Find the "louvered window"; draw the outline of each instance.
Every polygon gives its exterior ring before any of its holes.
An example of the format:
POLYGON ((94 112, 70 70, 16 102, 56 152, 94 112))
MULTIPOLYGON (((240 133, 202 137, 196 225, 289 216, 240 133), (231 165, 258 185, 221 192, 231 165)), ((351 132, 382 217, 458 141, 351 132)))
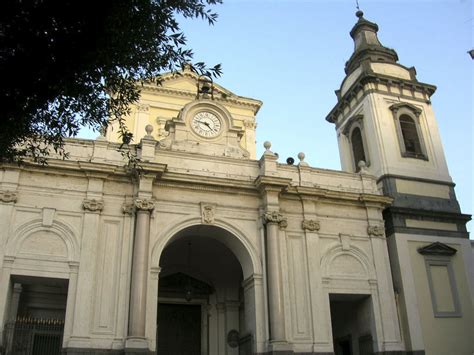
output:
POLYGON ((418 136, 416 124, 414 120, 410 116, 406 115, 401 115, 399 119, 403 140, 405 147, 405 151, 408 155, 412 155, 416 157, 423 155, 422 153, 420 141, 418 136))
POLYGON ((351 135, 351 139, 354 162, 355 170, 357 173, 360 169, 358 165, 359 162, 362 161, 367 162, 366 159, 363 142, 362 136, 360 128, 356 127, 357 128, 354 128, 351 135))

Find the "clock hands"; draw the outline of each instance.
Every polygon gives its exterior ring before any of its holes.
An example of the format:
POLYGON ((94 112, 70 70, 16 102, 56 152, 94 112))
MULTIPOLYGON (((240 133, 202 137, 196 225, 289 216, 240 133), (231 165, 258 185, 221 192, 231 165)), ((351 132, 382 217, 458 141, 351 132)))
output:
POLYGON ((201 120, 195 120, 196 122, 201 123, 205 125, 211 130, 212 130, 212 128, 209 123, 201 120))
POLYGON ((192 126, 195 132, 199 135, 210 138, 218 135, 220 131, 221 127, 221 123, 219 119, 214 115, 210 113, 204 112, 200 112, 193 117, 192 122, 192 126))

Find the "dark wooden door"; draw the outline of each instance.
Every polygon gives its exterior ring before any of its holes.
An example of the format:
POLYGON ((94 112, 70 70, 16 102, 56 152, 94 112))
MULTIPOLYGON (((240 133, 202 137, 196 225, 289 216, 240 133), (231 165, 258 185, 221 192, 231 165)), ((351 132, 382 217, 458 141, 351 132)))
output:
POLYGON ((157 351, 158 355, 166 354, 181 355, 201 355, 201 309, 200 305, 173 304, 159 303, 158 308, 158 318, 157 351))

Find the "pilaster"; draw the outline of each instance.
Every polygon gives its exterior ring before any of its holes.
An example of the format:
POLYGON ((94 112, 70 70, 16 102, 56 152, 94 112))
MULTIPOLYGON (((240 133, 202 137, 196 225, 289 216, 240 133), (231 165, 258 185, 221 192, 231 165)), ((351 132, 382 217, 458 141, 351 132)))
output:
POLYGON ((282 272, 280 254, 280 248, 284 247, 285 242, 281 244, 280 229, 285 229, 287 225, 287 219, 279 211, 279 196, 282 190, 289 186, 290 180, 288 179, 274 176, 276 173, 276 157, 270 150, 271 144, 267 141, 265 144, 266 151, 260 160, 261 174, 256 181, 256 185, 261 193, 263 201, 264 213, 262 217, 262 222, 266 227, 266 249, 267 271, 268 302, 269 312, 270 333, 271 347, 275 350, 287 350, 287 341, 285 327, 285 323, 284 302, 282 280, 282 272))
MULTIPOLYGON (((104 207, 103 194, 103 186, 106 175, 88 173, 88 187, 86 196, 82 203, 83 211, 83 223, 81 241, 81 254, 77 279, 77 290, 72 289, 68 290, 82 296, 76 297, 74 309, 71 335, 67 344, 67 348, 87 348, 91 346, 90 338, 93 297, 94 293, 94 284, 96 269, 95 261, 97 256, 97 248, 100 232, 100 215, 104 207)), ((74 279, 76 277, 73 272, 70 276, 74 279)), ((74 286, 70 280, 70 288, 74 286)))
POLYGON ((313 353, 329 353, 333 351, 331 323, 331 319, 328 295, 324 291, 322 285, 321 256, 320 252, 321 248, 319 233, 321 226, 316 210, 318 199, 300 193, 301 202, 303 207, 303 220, 301 226, 305 235, 307 249, 308 271, 308 283, 309 287, 313 338, 313 353))

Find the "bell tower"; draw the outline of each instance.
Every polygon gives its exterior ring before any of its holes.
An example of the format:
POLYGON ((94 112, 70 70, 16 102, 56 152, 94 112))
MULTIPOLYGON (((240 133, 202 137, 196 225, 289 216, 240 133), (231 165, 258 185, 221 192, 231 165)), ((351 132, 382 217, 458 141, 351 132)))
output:
POLYGON ((440 354, 451 353, 453 348, 459 348, 458 353, 469 352, 462 332, 448 333, 453 326, 469 327, 472 294, 463 285, 468 285, 472 266, 471 249, 465 224, 471 216, 462 214, 454 192, 454 185, 449 173, 431 101, 437 87, 417 80, 415 67, 408 68, 398 63, 398 56, 395 51, 382 45, 377 36, 378 25, 363 18, 363 11, 357 11, 358 20, 350 32, 354 42, 354 51, 345 67, 346 76, 337 92, 337 103, 325 119, 335 124, 343 171, 374 175, 382 192, 394 200, 384 211, 385 229, 395 293, 397 298, 403 337, 408 354, 440 354))
POLYGON ((338 140, 342 169, 349 172, 358 172, 362 169, 378 178, 379 185, 386 194, 394 198, 393 209, 387 212, 386 228, 390 234, 396 231, 415 232, 432 231, 433 226, 443 227, 437 234, 461 237, 467 237, 465 224, 469 217, 460 214, 459 205, 454 194, 454 184, 449 174, 444 152, 430 98, 436 90, 435 86, 417 81, 415 67, 408 68, 398 63, 398 56, 395 50, 383 46, 377 37, 378 25, 365 19, 362 11, 357 11, 358 20, 352 29, 350 34, 354 41, 354 51, 345 66, 346 76, 336 93, 338 102, 325 119, 335 124, 338 140), (408 208, 413 216, 404 218, 408 208))

